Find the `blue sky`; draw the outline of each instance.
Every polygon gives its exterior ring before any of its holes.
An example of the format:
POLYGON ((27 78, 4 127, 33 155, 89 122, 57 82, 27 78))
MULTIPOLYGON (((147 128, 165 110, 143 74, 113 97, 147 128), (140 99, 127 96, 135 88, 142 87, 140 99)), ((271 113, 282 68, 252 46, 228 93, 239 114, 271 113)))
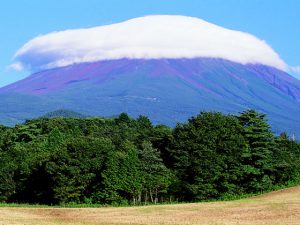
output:
MULTIPOLYGON (((175 14, 198 17, 221 26, 232 29, 247 32, 267 41, 286 63, 292 66, 300 65, 300 31, 299 27, 300 1, 294 0, 277 1, 273 0, 162 0, 76 0, 2 0, 0 6, 0 87, 29 75, 29 71, 18 72, 6 69, 8 65, 11 64, 14 53, 26 42, 37 35, 45 34, 50 32, 75 28, 83 28, 96 26, 118 22, 136 17, 153 14, 175 14)), ((292 75, 300 77, 297 73, 292 75)))

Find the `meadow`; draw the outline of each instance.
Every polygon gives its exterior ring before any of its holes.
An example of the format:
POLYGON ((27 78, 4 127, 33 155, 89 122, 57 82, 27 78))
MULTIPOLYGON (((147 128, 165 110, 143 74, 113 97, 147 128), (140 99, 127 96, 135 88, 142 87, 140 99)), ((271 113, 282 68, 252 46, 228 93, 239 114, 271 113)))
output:
POLYGON ((258 196, 240 200, 218 202, 196 203, 148 206, 130 207, 112 207, 90 208, 59 208, 19 207, 9 207, 5 206, 0 208, 0 224, 31 225, 54 225, 58 224, 75 225, 119 225, 123 224, 140 225, 152 225, 157 224, 166 225, 170 224, 187 225, 256 225, 292 225, 300 224, 300 186, 290 188, 258 196))

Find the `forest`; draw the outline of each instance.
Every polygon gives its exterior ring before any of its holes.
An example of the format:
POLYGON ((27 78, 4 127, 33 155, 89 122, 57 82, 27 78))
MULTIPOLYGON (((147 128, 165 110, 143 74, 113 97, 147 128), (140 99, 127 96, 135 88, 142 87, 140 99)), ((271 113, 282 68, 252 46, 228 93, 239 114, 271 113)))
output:
POLYGON ((283 132, 278 136, 273 134, 265 115, 249 108, 237 115, 229 115, 217 112, 202 112, 183 123, 179 123, 174 127, 155 125, 144 115, 134 119, 123 113, 114 118, 102 118, 98 117, 84 118, 44 117, 27 121, 14 127, 0 126, 0 203, 20 203, 54 205, 69 204, 136 205, 166 202, 192 202, 214 200, 259 193, 290 185, 300 183, 300 144, 283 132))

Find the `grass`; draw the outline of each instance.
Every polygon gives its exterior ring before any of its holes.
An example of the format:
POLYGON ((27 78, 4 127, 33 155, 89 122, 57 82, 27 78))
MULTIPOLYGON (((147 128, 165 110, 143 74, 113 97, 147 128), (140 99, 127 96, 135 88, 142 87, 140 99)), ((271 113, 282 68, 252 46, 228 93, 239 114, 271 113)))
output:
POLYGON ((39 206, 15 205, 19 207, 14 207, 2 205, 0 209, 0 224, 25 225, 54 225, 58 224, 75 225, 120 225, 124 224, 139 225, 154 225, 158 224, 165 225, 173 224, 182 225, 258 225, 293 225, 300 224, 300 186, 298 186, 248 198, 232 201, 198 203, 165 205, 130 207, 113 207, 91 208, 58 208, 39 206))

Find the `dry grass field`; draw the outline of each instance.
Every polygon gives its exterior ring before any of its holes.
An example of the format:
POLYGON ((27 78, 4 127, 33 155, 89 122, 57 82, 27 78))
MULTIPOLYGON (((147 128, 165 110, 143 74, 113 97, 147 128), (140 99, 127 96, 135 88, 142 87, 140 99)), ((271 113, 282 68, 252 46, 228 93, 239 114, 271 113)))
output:
POLYGON ((151 225, 157 224, 164 225, 168 224, 189 225, 195 224, 208 225, 293 225, 300 225, 300 186, 296 187, 274 192, 260 196, 242 200, 223 202, 186 204, 172 205, 148 206, 137 207, 107 208, 85 208, 81 209, 71 208, 22 208, 4 207, 0 208, 0 225, 7 224, 29 225, 33 224, 48 225, 56 224, 81 225, 114 225, 129 224, 136 225, 140 224, 151 225))

